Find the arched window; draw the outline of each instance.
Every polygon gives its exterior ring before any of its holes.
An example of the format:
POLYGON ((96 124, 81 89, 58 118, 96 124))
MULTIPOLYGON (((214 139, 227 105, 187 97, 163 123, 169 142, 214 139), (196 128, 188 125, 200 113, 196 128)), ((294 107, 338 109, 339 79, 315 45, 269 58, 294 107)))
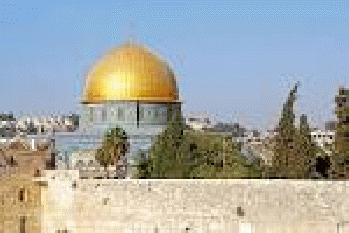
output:
POLYGON ((167 123, 166 120, 167 120, 166 117, 166 108, 162 106, 159 106, 155 108, 154 117, 154 121, 159 124, 163 124, 167 123))
POLYGON ((103 122, 107 121, 107 109, 106 108, 102 108, 102 120, 103 122))
POLYGON ((110 110, 110 114, 112 117, 116 116, 116 112, 115 108, 111 108, 110 110))
POLYGON ((40 177, 40 170, 38 168, 34 174, 34 177, 40 177))
POLYGON ((161 115, 161 110, 158 106, 155 110, 154 116, 157 120, 161 115))
POLYGON ((150 119, 153 117, 153 109, 152 108, 148 108, 146 112, 146 117, 150 119))
POLYGON ((94 114, 93 107, 90 107, 89 110, 89 118, 90 122, 93 122, 93 117, 94 119, 93 114, 94 114))
POLYGON ((119 121, 123 121, 125 119, 124 112, 124 108, 120 108, 122 107, 118 108, 118 119, 119 121))
POLYGON ((145 117, 144 108, 145 107, 140 107, 139 118, 139 119, 143 121, 145 117))

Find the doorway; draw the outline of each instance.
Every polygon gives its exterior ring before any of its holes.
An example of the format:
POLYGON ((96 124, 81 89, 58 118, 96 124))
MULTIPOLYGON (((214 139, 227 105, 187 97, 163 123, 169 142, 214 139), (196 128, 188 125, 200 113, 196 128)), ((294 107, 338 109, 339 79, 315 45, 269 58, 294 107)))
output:
POLYGON ((25 233, 26 231, 26 226, 25 228, 26 222, 26 217, 25 216, 21 216, 20 219, 20 233, 25 233))

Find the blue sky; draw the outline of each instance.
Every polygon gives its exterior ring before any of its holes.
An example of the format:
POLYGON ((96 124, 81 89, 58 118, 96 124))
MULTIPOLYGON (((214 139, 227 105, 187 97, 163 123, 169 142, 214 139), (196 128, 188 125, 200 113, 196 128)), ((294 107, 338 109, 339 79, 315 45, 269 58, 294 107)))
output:
POLYGON ((0 5, 0 80, 0 111, 74 111, 78 108, 76 75, 81 75, 101 53, 111 46, 119 43, 130 35, 130 23, 135 24, 133 35, 140 41, 148 45, 167 59, 177 71, 180 87, 187 111, 210 111, 233 121, 238 120, 245 124, 251 124, 260 129, 269 128, 276 123, 284 101, 291 87, 297 80, 301 81, 296 111, 299 114, 307 114, 314 125, 323 125, 324 121, 333 119, 332 113, 335 93, 339 85, 348 85, 348 3, 332 1, 123 1, 33 1, 3 1, 0 5))

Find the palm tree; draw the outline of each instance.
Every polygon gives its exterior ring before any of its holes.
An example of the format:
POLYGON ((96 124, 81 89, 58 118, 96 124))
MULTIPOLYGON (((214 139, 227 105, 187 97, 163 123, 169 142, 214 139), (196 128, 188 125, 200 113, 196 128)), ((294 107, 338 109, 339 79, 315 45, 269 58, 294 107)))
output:
POLYGON ((123 129, 119 127, 115 127, 115 128, 109 130, 105 135, 104 140, 102 144, 102 147, 97 150, 96 156, 96 160, 105 168, 110 165, 116 165, 120 160, 124 159, 128 148, 127 137, 126 133, 123 129))

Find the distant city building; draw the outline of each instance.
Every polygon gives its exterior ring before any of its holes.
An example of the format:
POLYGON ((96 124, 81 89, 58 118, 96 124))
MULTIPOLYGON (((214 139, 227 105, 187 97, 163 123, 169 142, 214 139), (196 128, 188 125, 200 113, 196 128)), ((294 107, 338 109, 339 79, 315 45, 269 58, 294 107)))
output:
POLYGON ((255 132, 257 131, 254 130, 245 130, 243 136, 243 141, 250 144, 254 142, 260 141, 261 137, 261 135, 255 132))
POLYGON ((213 123, 212 123, 210 118, 204 113, 187 113, 185 116, 186 124, 189 126, 193 129, 197 130, 201 130, 213 128, 213 123))
POLYGON ((232 136, 235 137, 244 137, 245 135, 246 129, 241 127, 238 123, 236 123, 232 124, 219 122, 220 123, 218 123, 212 127, 211 128, 212 131, 221 132, 227 132, 232 133, 232 136))
POLYGON ((16 132, 16 119, 13 115, 12 113, 7 114, 3 113, 1 114, 0 115, 0 138, 9 138, 15 136, 16 132))
POLYGON ((307 115, 303 114, 300 116, 300 126, 303 128, 308 126, 308 124, 307 115))
POLYGON ((0 144, 1 148, 8 148, 17 143, 23 143, 28 145, 28 149, 33 150, 44 150, 52 146, 52 138, 55 132, 75 132, 79 127, 79 115, 75 114, 65 114, 61 115, 57 114, 50 114, 48 117, 43 114, 39 116, 32 114, 23 114, 22 112, 17 115, 12 113, 0 113, 0 144))
POLYGON ((327 121, 329 122, 325 122, 325 130, 328 131, 334 131, 336 126, 336 121, 327 121))
POLYGON ((315 130, 311 132, 311 135, 314 142, 319 146, 329 152, 330 151, 329 148, 334 144, 335 140, 335 131, 329 131, 315 130))
POLYGON ((13 114, 14 113, 1 113, 0 116, 0 121, 16 121, 16 119, 13 114))
POLYGON ((251 130, 252 136, 255 137, 260 137, 260 132, 257 130, 251 130))

